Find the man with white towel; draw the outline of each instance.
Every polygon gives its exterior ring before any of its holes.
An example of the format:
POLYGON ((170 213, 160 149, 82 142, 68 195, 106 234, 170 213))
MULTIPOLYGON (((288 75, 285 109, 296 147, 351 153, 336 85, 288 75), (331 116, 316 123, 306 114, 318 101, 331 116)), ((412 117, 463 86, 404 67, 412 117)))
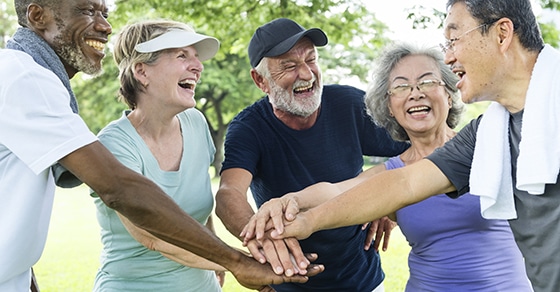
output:
MULTIPOLYGON (((452 198, 468 192, 481 196, 481 213, 487 219, 496 218, 509 219, 516 241, 525 258, 527 273, 535 291, 560 291, 560 187, 558 180, 560 165, 560 81, 560 52, 544 44, 529 0, 447 0, 448 13, 444 27, 447 40, 442 46, 446 61, 461 79, 457 84, 466 103, 492 101, 486 113, 466 126, 451 141, 424 159, 406 167, 378 174, 327 202, 300 214, 289 225, 283 226, 277 219, 273 236, 279 238, 295 236, 301 239, 316 231, 367 222, 383 216, 409 204, 420 201, 432 195, 447 192, 452 198)), ((291 209, 287 205, 284 218, 293 220, 291 209)))

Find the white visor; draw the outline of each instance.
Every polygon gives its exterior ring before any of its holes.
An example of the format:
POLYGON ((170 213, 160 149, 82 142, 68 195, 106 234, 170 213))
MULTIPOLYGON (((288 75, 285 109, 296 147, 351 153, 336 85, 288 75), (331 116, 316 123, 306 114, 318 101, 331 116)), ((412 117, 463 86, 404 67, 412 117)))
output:
POLYGON ((190 46, 194 46, 197 51, 198 55, 200 61, 204 61, 213 57, 217 52, 220 46, 219 41, 215 38, 193 32, 186 31, 184 30, 174 29, 146 42, 140 43, 135 46, 135 50, 140 53, 149 53, 172 48, 180 48, 190 46))

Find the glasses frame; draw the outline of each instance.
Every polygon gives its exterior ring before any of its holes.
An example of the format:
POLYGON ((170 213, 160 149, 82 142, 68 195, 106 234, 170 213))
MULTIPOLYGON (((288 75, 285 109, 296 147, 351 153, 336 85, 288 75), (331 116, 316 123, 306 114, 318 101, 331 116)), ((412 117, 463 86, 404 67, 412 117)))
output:
MULTIPOLYGON (((410 89, 410 93, 409 91, 408 94, 402 96, 405 97, 409 96, 413 91, 415 87, 420 93, 426 94, 426 92, 420 89, 420 84, 427 81, 436 81, 438 87, 439 86, 446 86, 446 83, 441 80, 437 78, 433 78, 431 79, 427 79, 417 82, 414 84, 410 84, 406 83, 398 85, 394 87, 387 91, 388 96, 393 96, 395 95, 393 91, 397 87, 406 85, 411 88, 410 89)), ((407 91, 403 91, 404 94, 407 91)))
POLYGON ((454 43, 459 40, 463 37, 467 35, 467 34, 480 28, 484 26, 490 25, 488 23, 484 23, 484 24, 479 25, 464 32, 458 36, 447 40, 443 43, 438 44, 442 50, 444 54, 448 51, 455 52, 454 43))

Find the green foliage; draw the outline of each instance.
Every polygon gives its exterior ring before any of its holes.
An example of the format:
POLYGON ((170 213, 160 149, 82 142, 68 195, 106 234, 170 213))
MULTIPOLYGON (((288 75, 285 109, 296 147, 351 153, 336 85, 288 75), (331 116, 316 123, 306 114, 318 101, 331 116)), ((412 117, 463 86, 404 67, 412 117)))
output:
POLYGON ((94 77, 79 73, 71 80, 72 86, 79 103, 81 116, 85 120, 92 132, 97 133, 110 122, 118 118, 127 107, 124 103, 117 101, 117 95, 119 87, 118 74, 118 70, 112 59, 112 54, 108 54, 103 63, 103 72, 100 76, 94 77))
POLYGON ((17 26, 17 18, 15 14, 14 6, 14 2, 11 0, 0 1, 0 48, 5 47, 5 37, 11 35, 15 30, 17 26))
MULTIPOLYGON (((214 167, 219 171, 223 156, 222 145, 226 129, 233 117, 244 108, 264 95, 254 84, 249 73, 251 69, 247 55, 247 46, 254 31, 258 26, 278 17, 286 17, 294 19, 306 28, 319 27, 328 34, 330 45, 321 50, 321 63, 323 67, 325 83, 334 83, 350 76, 356 76, 364 82, 369 69, 369 65, 375 54, 386 41, 382 36, 386 27, 372 16, 359 0, 320 0, 296 1, 212 0, 169 1, 161 0, 115 0, 115 10, 111 12, 109 17, 114 29, 114 34, 127 23, 145 19, 166 18, 188 23, 201 33, 214 36, 220 40, 221 46, 217 56, 204 63, 205 70, 196 91, 197 108, 201 110, 208 121, 217 150, 214 167)), ((112 61, 107 57, 104 66, 106 74, 85 82, 79 81, 74 83, 76 93, 79 97, 82 115, 92 130, 97 131, 109 121, 118 117, 123 107, 115 102, 115 95, 118 88, 117 71, 112 61)))

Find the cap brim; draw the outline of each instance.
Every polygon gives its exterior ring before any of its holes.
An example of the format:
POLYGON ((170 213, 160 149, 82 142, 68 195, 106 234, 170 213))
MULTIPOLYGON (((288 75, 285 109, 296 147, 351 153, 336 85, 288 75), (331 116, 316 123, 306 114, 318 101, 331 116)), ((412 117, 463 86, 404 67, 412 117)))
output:
POLYGON ((265 53, 263 57, 272 57, 279 56, 287 52, 294 47, 297 42, 304 37, 308 37, 312 41, 314 45, 320 47, 324 46, 328 43, 328 39, 325 33, 320 29, 316 28, 312 28, 305 31, 303 31, 283 41, 267 52, 265 53))
POLYGON ((215 38, 200 34, 183 30, 171 30, 151 40, 135 45, 135 51, 142 53, 150 53, 166 49, 187 47, 188 46, 193 46, 196 48, 198 55, 200 61, 204 61, 214 57, 219 48, 219 41, 215 38))

